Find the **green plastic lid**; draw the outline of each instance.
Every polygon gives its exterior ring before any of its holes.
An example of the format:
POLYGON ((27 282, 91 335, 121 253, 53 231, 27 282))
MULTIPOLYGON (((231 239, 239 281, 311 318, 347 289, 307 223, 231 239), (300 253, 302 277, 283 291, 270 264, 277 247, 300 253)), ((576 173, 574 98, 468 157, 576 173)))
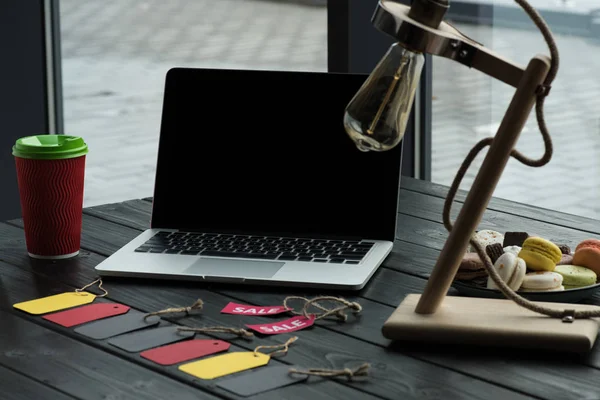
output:
POLYGON ((73 158, 82 156, 88 153, 88 148, 86 143, 81 137, 64 135, 41 135, 25 137, 18 139, 13 147, 12 154, 17 157, 32 159, 43 159, 48 160, 73 158))

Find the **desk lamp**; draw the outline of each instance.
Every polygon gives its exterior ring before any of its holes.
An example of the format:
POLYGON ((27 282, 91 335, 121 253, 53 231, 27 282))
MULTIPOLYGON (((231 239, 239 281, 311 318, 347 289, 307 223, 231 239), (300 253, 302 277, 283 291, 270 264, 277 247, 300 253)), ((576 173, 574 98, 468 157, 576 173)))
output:
POLYGON ((387 151, 399 144, 402 139, 424 62, 424 53, 444 57, 484 73, 516 89, 496 135, 478 142, 464 160, 450 188, 444 207, 444 224, 449 234, 422 294, 409 294, 383 325, 382 333, 385 337, 395 340, 459 343, 586 352, 592 348, 597 337, 600 308, 591 305, 532 302, 515 293, 498 275, 484 249, 474 234, 510 156, 528 166, 540 167, 551 161, 552 143, 544 118, 544 100, 558 71, 559 55, 551 31, 536 10, 525 0, 516 0, 540 30, 550 50, 550 56, 535 55, 524 68, 504 58, 464 35, 444 20, 449 4, 449 0, 413 0, 411 7, 391 0, 379 0, 371 21, 377 29, 393 37, 395 41, 347 106, 344 116, 344 125, 350 138, 361 151, 387 151), (492 299, 446 296, 470 242, 484 262, 487 272, 507 299, 492 299), (530 159, 513 148, 535 104, 538 124, 545 144, 545 154, 539 159, 530 159), (468 168, 479 152, 488 146, 488 151, 454 224, 450 220, 450 209, 460 183, 468 168))

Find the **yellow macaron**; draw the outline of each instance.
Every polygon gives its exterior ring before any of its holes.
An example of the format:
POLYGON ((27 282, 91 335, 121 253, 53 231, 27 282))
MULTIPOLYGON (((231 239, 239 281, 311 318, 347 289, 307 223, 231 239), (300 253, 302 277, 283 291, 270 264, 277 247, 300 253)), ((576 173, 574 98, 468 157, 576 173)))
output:
POLYGON ((521 250, 517 256, 526 262, 527 268, 536 271, 554 271, 557 264, 561 259, 562 253, 559 247, 553 243, 545 239, 538 237, 529 237, 524 242, 521 250))

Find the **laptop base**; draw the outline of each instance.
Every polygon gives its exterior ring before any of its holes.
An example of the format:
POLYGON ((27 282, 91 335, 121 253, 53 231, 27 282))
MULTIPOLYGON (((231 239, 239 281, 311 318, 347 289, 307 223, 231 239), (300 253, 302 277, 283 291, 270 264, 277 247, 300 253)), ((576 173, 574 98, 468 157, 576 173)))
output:
POLYGON ((341 290, 361 290, 390 253, 394 243, 386 241, 373 241, 373 246, 365 257, 357 264, 341 264, 279 260, 261 260, 238 258, 206 257, 199 255, 161 254, 136 252, 135 250, 159 233, 168 231, 155 229, 148 229, 95 267, 97 272, 102 277, 127 277, 189 281, 212 282, 287 287, 299 287, 341 290))

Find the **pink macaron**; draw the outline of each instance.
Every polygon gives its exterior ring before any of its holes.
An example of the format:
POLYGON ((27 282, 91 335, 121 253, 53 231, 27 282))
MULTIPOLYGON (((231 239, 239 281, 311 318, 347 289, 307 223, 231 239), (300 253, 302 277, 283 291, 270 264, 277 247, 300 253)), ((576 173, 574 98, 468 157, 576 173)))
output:
POLYGON ((573 257, 572 264, 575 265, 585 267, 592 270, 597 274, 600 274, 600 240, 596 239, 588 239, 579 243, 576 248, 573 257))

